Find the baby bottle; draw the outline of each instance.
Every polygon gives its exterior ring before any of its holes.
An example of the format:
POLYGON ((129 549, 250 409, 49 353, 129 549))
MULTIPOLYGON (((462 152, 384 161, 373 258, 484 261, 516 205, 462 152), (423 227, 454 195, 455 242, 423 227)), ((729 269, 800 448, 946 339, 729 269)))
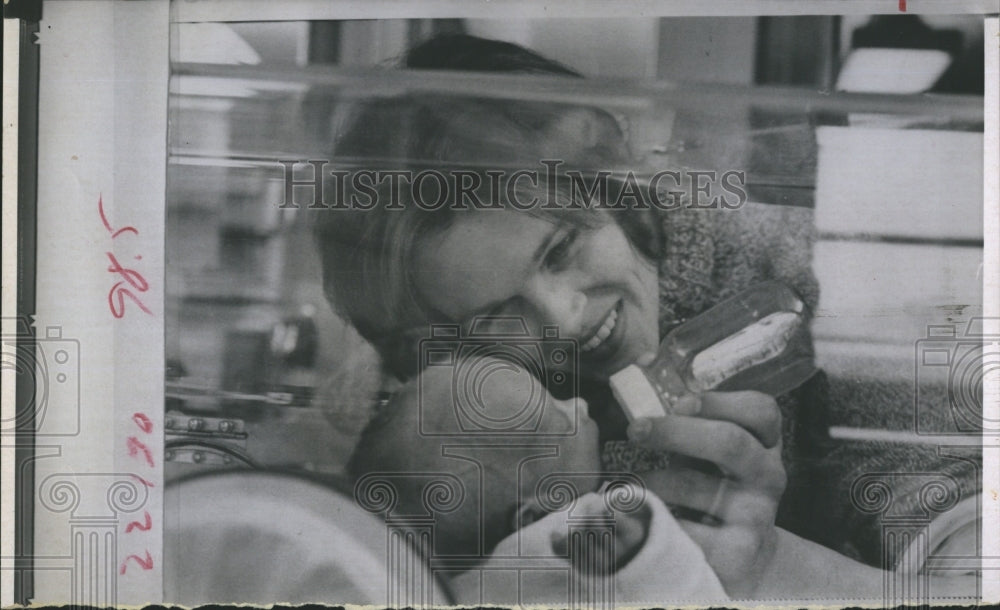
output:
POLYGON ((654 360, 645 366, 631 365, 610 377, 611 389, 630 421, 642 417, 657 417, 673 411, 676 402, 685 396, 713 390, 754 390, 776 396, 795 388, 809 378, 816 371, 808 331, 805 305, 788 287, 776 280, 756 285, 676 327, 665 336, 654 360))

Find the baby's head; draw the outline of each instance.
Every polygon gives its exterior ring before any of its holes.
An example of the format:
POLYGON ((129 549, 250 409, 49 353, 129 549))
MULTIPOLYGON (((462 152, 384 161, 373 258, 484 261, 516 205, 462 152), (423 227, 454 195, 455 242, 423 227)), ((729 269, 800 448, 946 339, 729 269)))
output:
POLYGON ((476 388, 467 394, 455 381, 452 367, 427 367, 418 383, 409 384, 386 404, 367 427, 347 467, 354 480, 373 473, 385 473, 385 479, 392 482, 398 499, 394 515, 427 515, 424 493, 426 483, 436 474, 447 474, 460 480, 465 495, 454 511, 435 515, 435 553, 487 555, 499 541, 543 512, 535 494, 543 477, 567 474, 580 494, 596 489, 600 482, 600 462, 596 424, 587 417, 585 402, 575 397, 564 401, 553 399, 537 379, 506 361, 483 359, 475 365, 485 372, 476 388))

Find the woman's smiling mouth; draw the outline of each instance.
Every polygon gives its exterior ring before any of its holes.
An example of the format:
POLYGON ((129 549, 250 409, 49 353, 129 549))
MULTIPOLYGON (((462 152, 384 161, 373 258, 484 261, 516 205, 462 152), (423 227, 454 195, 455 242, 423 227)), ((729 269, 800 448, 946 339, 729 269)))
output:
POLYGON ((604 343, 607 338, 611 335, 617 323, 619 302, 605 317, 596 331, 591 336, 581 347, 581 352, 589 352, 595 349, 604 343))
POLYGON ((592 375, 605 376, 613 372, 604 369, 617 365, 616 361, 622 346, 626 324, 624 312, 624 300, 619 300, 603 319, 597 329, 585 340, 581 339, 580 353, 592 375))

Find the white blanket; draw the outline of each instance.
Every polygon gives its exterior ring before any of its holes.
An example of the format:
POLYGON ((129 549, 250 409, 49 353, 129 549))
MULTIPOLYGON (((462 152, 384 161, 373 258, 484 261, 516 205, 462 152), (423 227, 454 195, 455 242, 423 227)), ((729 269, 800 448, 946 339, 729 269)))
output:
MULTIPOLYGON (((579 568, 573 568, 566 549, 570 528, 580 528, 582 520, 609 516, 602 493, 589 493, 579 498, 571 509, 552 513, 512 534, 499 543, 485 564, 457 575, 448 582, 456 603, 461 605, 548 606, 595 605, 606 606, 676 606, 681 604, 718 605, 728 599, 718 578, 709 566, 701 550, 683 530, 662 502, 651 493, 645 493, 645 510, 615 515, 615 523, 642 513, 647 520, 645 540, 639 550, 623 565, 610 574, 582 574, 579 568)), ((590 531, 600 531, 602 526, 590 525, 590 531)))

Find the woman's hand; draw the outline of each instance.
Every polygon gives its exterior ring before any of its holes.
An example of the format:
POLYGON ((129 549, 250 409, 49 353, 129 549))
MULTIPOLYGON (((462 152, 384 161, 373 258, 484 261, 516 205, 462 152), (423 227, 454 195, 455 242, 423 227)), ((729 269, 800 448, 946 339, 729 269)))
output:
POLYGON ((688 399, 683 406, 684 414, 672 414, 661 418, 637 420, 628 429, 632 440, 649 449, 666 451, 713 464, 719 469, 699 468, 687 460, 674 460, 667 469, 637 474, 666 504, 709 516, 711 523, 680 519, 681 525, 701 548, 729 594, 736 599, 753 597, 775 555, 777 532, 774 522, 778 504, 786 484, 786 475, 781 459, 781 414, 773 397, 757 392, 708 392, 695 399, 688 399))

